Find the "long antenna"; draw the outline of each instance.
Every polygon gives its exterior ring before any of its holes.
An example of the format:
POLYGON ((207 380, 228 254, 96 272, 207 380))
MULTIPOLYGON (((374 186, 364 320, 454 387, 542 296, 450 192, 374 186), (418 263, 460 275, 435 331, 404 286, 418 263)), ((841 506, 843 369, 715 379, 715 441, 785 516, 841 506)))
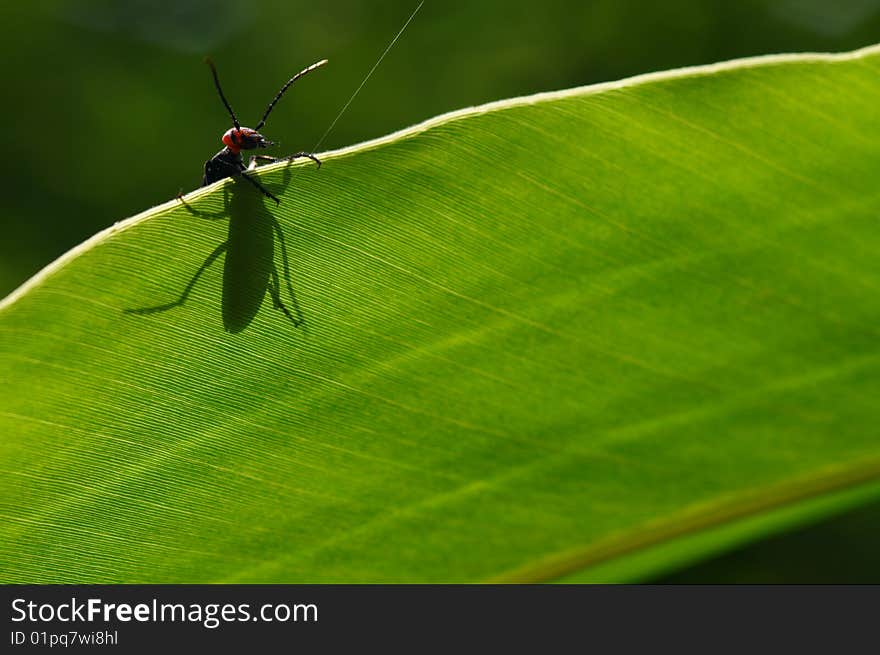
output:
POLYGON ((372 68, 329 126, 311 151, 316 152, 320 146, 342 116, 376 69, 419 11, 424 3, 424 0, 422 0, 395 37, 391 41, 372 68))
POLYGON ((285 83, 273 99, 269 104, 262 118, 254 129, 258 131, 265 123, 276 102, 278 101, 290 86, 297 80, 308 73, 326 64, 328 60, 324 59, 306 68, 295 75, 285 83))
POLYGON ((222 101, 232 119, 235 128, 240 129, 240 124, 234 112, 226 98, 222 90, 214 63, 209 57, 205 57, 205 62, 210 68, 212 72, 215 85, 222 101))

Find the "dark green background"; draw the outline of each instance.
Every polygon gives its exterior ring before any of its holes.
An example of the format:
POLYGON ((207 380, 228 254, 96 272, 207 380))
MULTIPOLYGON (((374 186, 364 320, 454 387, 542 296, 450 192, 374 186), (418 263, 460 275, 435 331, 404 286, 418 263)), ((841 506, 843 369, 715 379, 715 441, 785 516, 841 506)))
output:
MULTIPOLYGON (((34 2, 3 6, 4 34, 0 47, 4 68, 3 121, 6 144, 2 250, 0 254, 0 295, 4 295, 67 249, 114 222, 198 186, 204 161, 220 148, 219 136, 230 126, 201 58, 207 53, 215 58, 229 99, 244 124, 252 126, 279 86, 295 71, 323 57, 331 64, 297 84, 278 106, 263 133, 283 144, 278 153, 311 148, 413 9, 418 0, 317 2, 269 1, 260 2, 97 0, 89 2, 34 2)), ((452 109, 507 97, 610 80, 646 72, 777 52, 851 50, 880 40, 880 0, 541 0, 429 0, 322 146, 323 150, 373 138, 452 109)), ((880 507, 873 507, 740 551, 674 576, 669 581, 880 581, 877 529, 880 507)))

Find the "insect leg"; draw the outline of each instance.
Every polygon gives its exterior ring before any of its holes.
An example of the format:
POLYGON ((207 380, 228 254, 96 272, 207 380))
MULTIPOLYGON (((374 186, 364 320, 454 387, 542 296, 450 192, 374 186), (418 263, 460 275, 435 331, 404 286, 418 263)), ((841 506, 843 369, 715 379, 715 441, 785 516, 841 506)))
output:
POLYGON ((314 154, 302 151, 288 156, 283 158, 288 161, 292 161, 298 158, 306 157, 310 159, 320 168, 321 162, 314 154))
POLYGON ((257 161, 264 161, 269 163, 281 161, 292 161, 297 158, 306 157, 310 159, 316 163, 319 169, 321 165, 321 161, 313 154, 305 152, 299 152, 289 156, 278 158, 266 155, 255 155, 251 156, 249 164, 249 169, 253 169, 257 161))
POLYGON ((276 202, 276 204, 280 204, 280 200, 274 195, 270 192, 259 182, 254 178, 249 175, 244 171, 240 172, 240 177, 241 176, 257 188, 261 193, 270 198, 276 202))

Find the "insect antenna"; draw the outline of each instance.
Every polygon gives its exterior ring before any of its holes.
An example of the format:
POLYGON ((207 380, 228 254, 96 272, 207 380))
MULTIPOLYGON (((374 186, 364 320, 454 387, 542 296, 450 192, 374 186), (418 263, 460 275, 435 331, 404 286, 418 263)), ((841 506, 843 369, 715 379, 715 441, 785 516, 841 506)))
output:
POLYGON ((297 80, 308 73, 328 63, 327 58, 309 66, 295 75, 285 83, 267 107, 263 116, 254 129, 258 131, 265 123, 274 106, 290 86, 297 80))
POLYGON ((210 68, 212 72, 215 85, 220 97, 230 116, 232 118, 233 124, 236 129, 240 129, 240 124, 234 112, 226 98, 222 90, 214 63, 210 58, 206 57, 205 62, 210 68))

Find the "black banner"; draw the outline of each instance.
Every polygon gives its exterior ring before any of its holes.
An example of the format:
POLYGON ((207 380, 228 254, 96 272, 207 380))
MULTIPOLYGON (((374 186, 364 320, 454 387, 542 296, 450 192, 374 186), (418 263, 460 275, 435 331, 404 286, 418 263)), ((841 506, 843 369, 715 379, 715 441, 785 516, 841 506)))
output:
POLYGON ((322 652, 375 649, 409 652, 441 649, 462 652, 513 648, 538 652, 637 652, 672 649, 700 652, 734 649, 791 651, 798 646, 848 652, 876 649, 876 619, 880 602, 880 586, 657 586, 479 585, 465 586, 207 585, 5 586, 1 587, 6 627, 0 651, 11 653, 39 650, 122 653, 187 651, 224 653, 292 651, 322 652))

